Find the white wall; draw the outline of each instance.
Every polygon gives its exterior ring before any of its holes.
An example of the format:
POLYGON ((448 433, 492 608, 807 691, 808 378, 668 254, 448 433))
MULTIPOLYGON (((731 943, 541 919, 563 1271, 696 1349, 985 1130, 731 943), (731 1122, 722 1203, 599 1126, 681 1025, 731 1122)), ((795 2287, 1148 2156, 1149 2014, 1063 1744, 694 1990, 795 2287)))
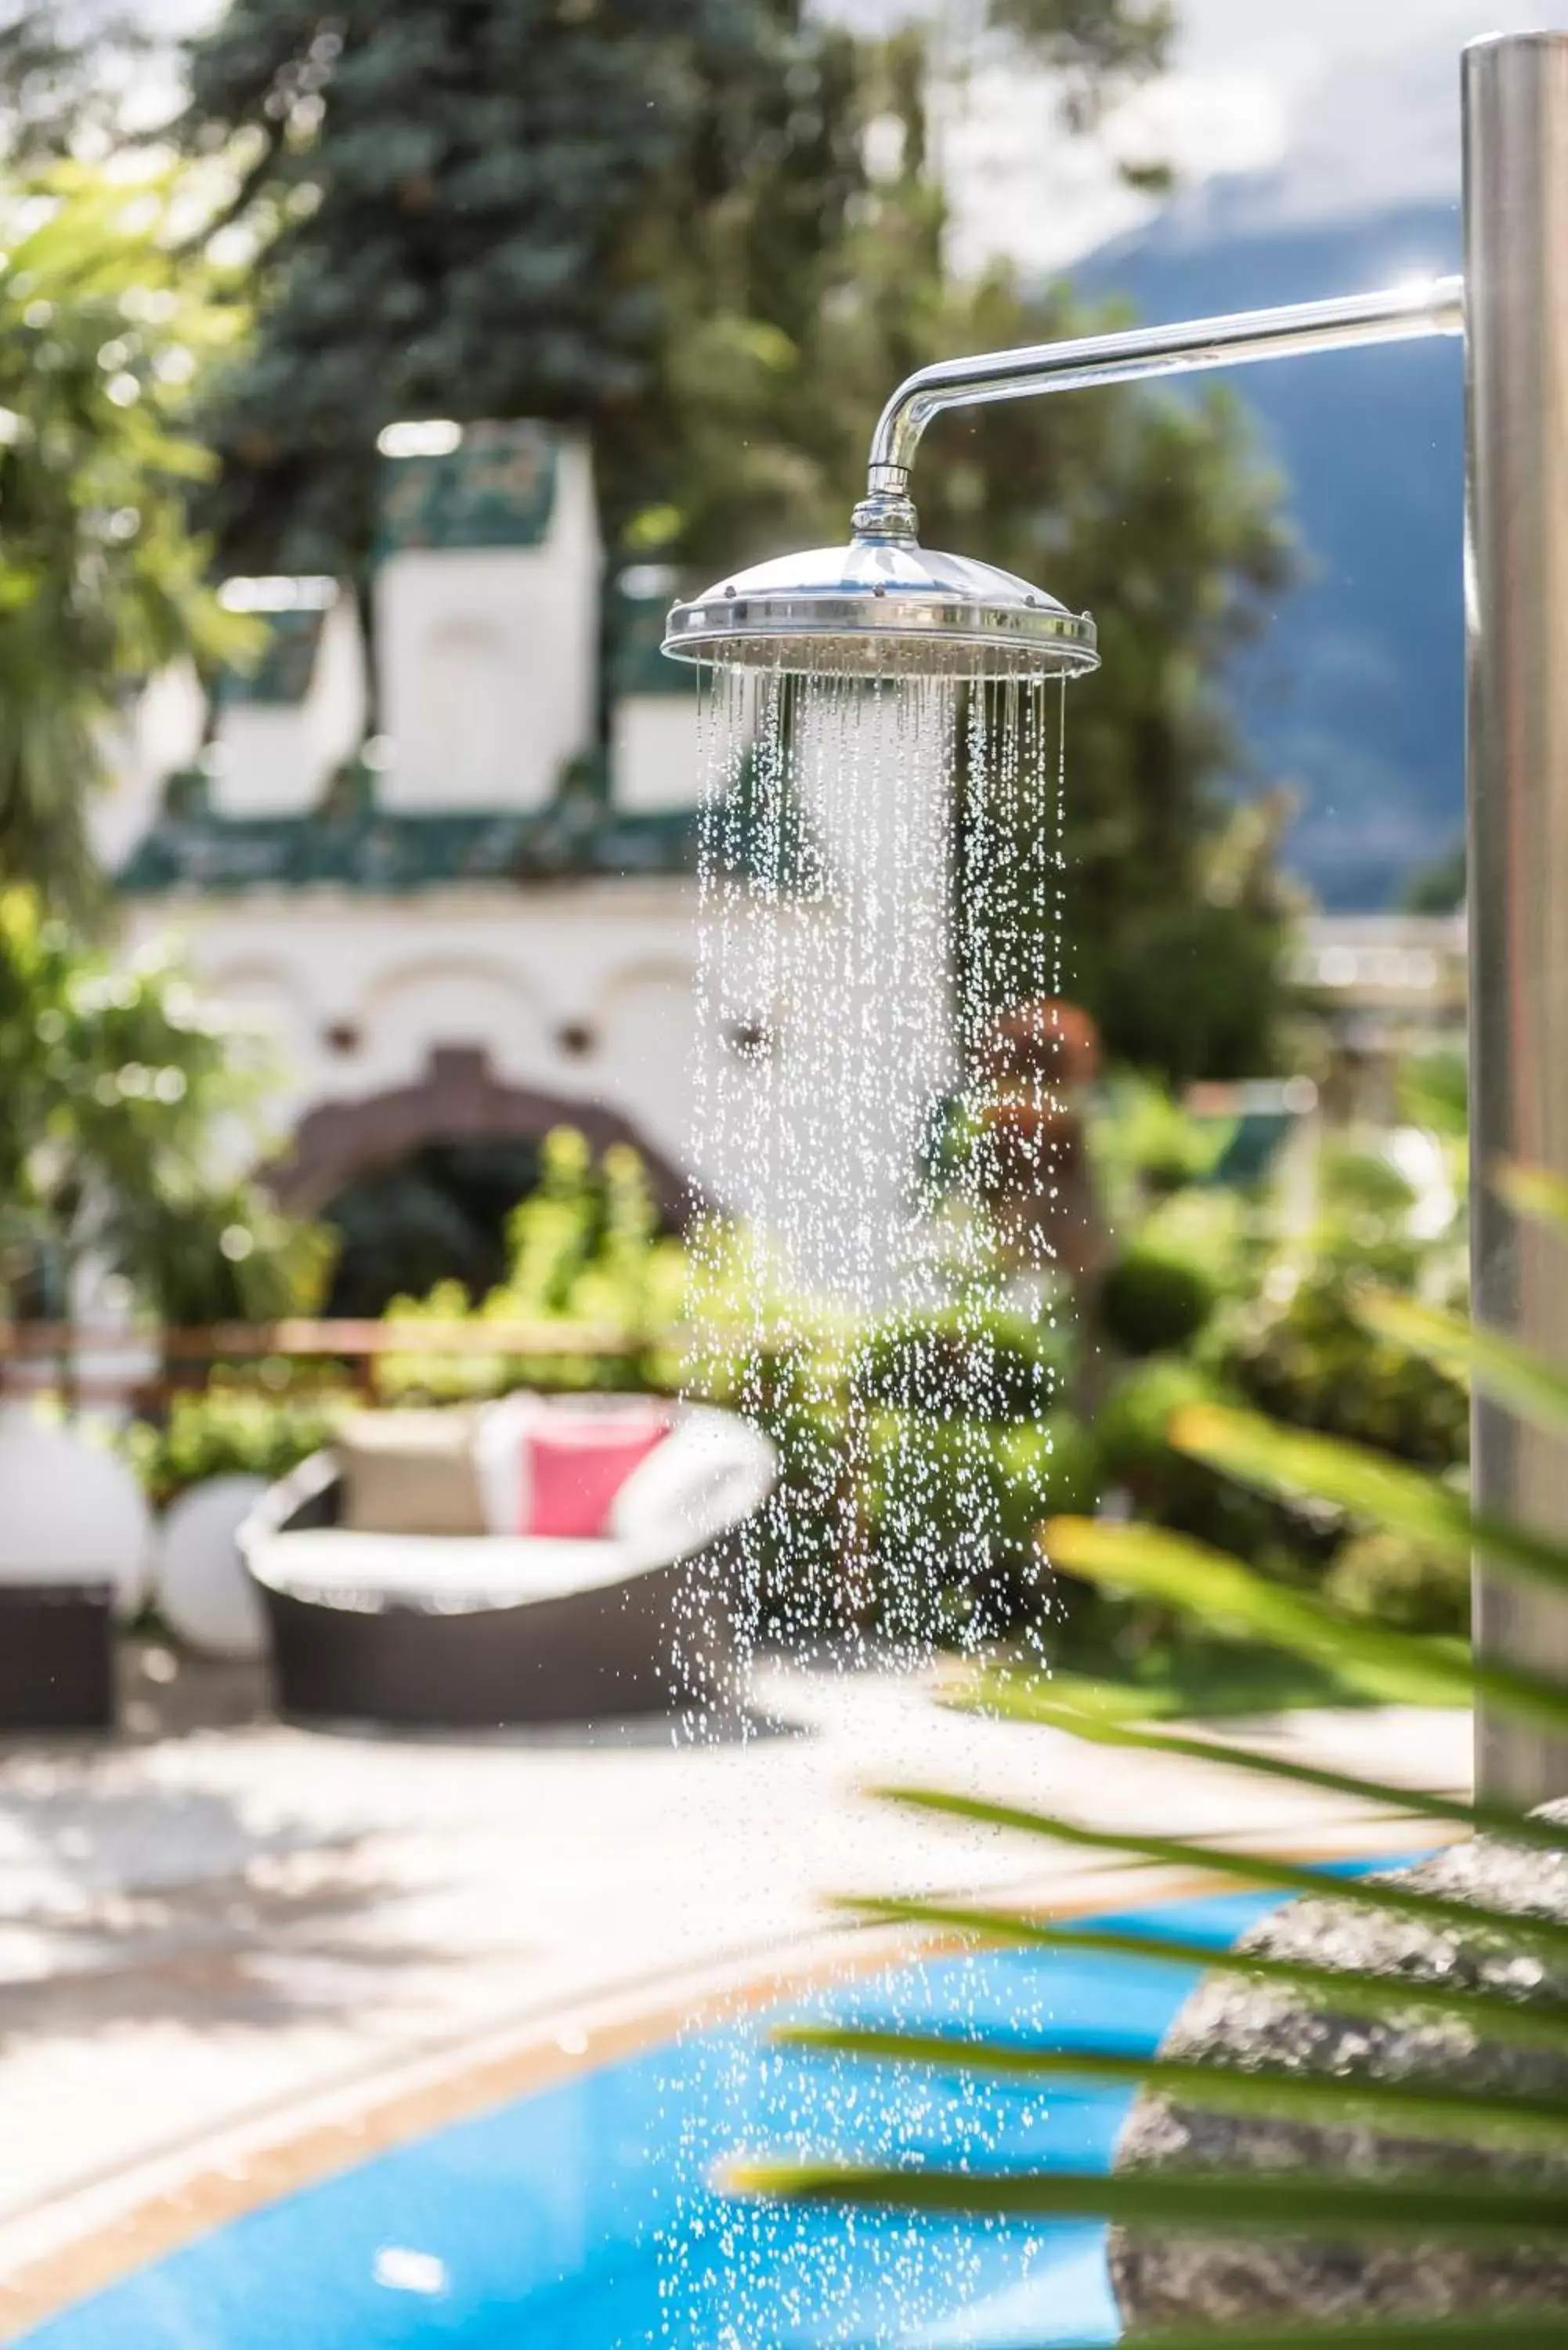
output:
POLYGON ((182 661, 153 676, 103 743, 106 785, 88 798, 86 811, 88 837, 97 858, 110 871, 121 864, 159 813, 167 775, 192 764, 201 744, 204 723, 204 701, 192 666, 182 661))
POLYGON ((696 694, 628 695, 616 704, 612 724, 612 770, 616 806, 635 812, 695 807, 701 796, 698 703, 696 694))
POLYGON ((481 1046, 502 1081, 618 1109, 670 1159, 690 1166, 693 1107, 692 1056, 696 1014, 695 885, 680 879, 579 884, 535 891, 475 889, 427 892, 412 902, 327 892, 251 894, 231 900, 138 905, 132 916, 132 944, 175 928, 183 937, 195 973, 274 1043, 282 1078, 270 1097, 271 1123, 286 1126, 321 1101, 358 1099, 417 1079, 438 1045, 481 1046), (561 1032, 587 1029, 595 1042, 589 1054, 575 1052, 561 1032), (354 1036, 348 1052, 333 1039, 354 1036))
POLYGON ((340 588, 325 617, 309 690, 298 705, 234 702, 223 711, 213 747, 213 805, 222 815, 235 817, 295 816, 308 813, 317 806, 329 775, 359 743, 364 728, 366 678, 362 640, 352 597, 340 588))
POLYGON ((598 649, 600 553, 588 452, 579 436, 563 436, 558 452, 556 501, 545 541, 537 548, 410 550, 392 555, 378 570, 376 595, 382 725, 390 741, 390 766, 381 780, 380 797, 389 808, 410 811, 539 807, 553 797, 563 766, 593 741, 598 649))

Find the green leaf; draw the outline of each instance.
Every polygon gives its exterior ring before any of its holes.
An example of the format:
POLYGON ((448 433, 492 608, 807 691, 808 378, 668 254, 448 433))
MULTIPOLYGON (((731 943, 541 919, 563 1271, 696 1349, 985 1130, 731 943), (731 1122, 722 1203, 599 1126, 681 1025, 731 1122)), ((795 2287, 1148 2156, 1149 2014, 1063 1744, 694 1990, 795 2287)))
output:
POLYGON ((1192 1404, 1176 1412, 1167 1432, 1172 1447, 1246 1483, 1290 1500, 1306 1495, 1331 1502, 1352 1514, 1397 1529, 1435 1554, 1468 1560, 1470 1545, 1469 1513, 1461 1499, 1439 1482, 1385 1453, 1343 1440, 1280 1426, 1257 1414, 1214 1405, 1192 1404))
POLYGON ((755 2161, 732 2167, 725 2182, 732 2190, 813 2200, 997 2216, 1106 2219, 1119 2224, 1212 2235, 1279 2232, 1336 2241, 1394 2238, 1516 2248, 1524 2241, 1568 2239, 1568 2200, 1559 2188, 1509 2187, 1488 2180, 1411 2178, 1396 2181, 1322 2181, 1308 2174, 1208 2172, 1188 2176, 952 2171, 755 2161))
POLYGON ((1464 1565, 1480 1549, 1493 1565, 1559 1588, 1568 1587, 1568 1550, 1493 1520, 1472 1520, 1462 1499, 1437 1479, 1376 1451, 1338 1439, 1279 1427, 1259 1415, 1199 1404, 1175 1414, 1168 1433, 1173 1447, 1266 1492, 1289 1499, 1307 1496, 1330 1501, 1351 1514, 1393 1528, 1429 1552, 1464 1565))
POLYGON ((1259 1415, 1199 1404, 1176 1413, 1168 1432, 1173 1447, 1250 1485, 1282 1498, 1316 1497, 1404 1534, 1421 1548, 1466 1566, 1477 1553, 1502 1572, 1560 1590, 1568 1589, 1568 1550, 1521 1528, 1488 1517, 1472 1519, 1463 1500, 1435 1478, 1372 1450, 1333 1438, 1279 1427, 1259 1415))
POLYGON ((1484 1326, 1389 1292, 1369 1289, 1358 1293, 1355 1302, 1357 1316, 1376 1334, 1449 1372, 1467 1376, 1476 1387, 1549 1434, 1568 1433, 1568 1376, 1519 1343, 1484 1326))
POLYGON ((1328 2012, 1383 2020, 1397 2018, 1459 2025, 1481 2039, 1559 2055, 1568 2054, 1568 2007, 1560 2002, 1526 2003, 1518 1997, 1336 1968, 1239 1949, 1216 1950, 1204 1943, 1152 1934, 1146 1935, 969 1905, 869 1896, 836 1904, 869 1922, 921 1925, 1003 1943, 1198 1970, 1263 1983, 1314 2002, 1328 2012))
POLYGON ((1106 1709, 1083 1710, 1069 1702, 1054 1706, 1046 1686, 1030 1701, 1029 1719, 1064 1731, 1085 1742, 1172 1757, 1246 1773, 1345 1797, 1409 1818, 1436 1821, 1477 1832, 1497 1833, 1521 1844, 1554 1850, 1568 1849, 1568 1826, 1501 1804, 1470 1804, 1420 1789, 1393 1785, 1298 1762, 1262 1750, 1222 1741, 1142 1728, 1106 1709))
POLYGON ((877 1791, 884 1798, 913 1808, 1060 1842, 1077 1848, 1116 1854, 1159 1866, 1204 1871, 1260 1888, 1331 1899, 1408 1917, 1439 1931, 1454 1930, 1471 1939, 1496 1936, 1514 1946, 1568 1956, 1568 1922, 1495 1909, 1417 1890, 1400 1879, 1331 1877, 1324 1871, 1249 1851, 1132 1832, 1097 1828, 1028 1809, 943 1792, 888 1786, 877 1791))
POLYGON ((1042 2080, 1084 2080, 1148 2090, 1175 2101, 1236 2115, 1272 2116, 1327 2129, 1370 2128, 1403 2137, 1519 2151, 1560 2152, 1568 2143, 1568 2106, 1561 2099, 1500 2096, 1475 2090, 1448 2090, 1348 2074, 1324 2076, 1091 2048, 1047 2049, 982 2038, 824 2026, 784 2026, 772 2035, 778 2044, 814 2052, 1042 2080))
POLYGON ((1568 1233, 1568 1181, 1544 1170, 1504 1162, 1492 1172, 1492 1189, 1517 1215, 1568 1233))
POLYGON ((1092 1582, 1135 1590, 1198 1617, 1212 1628, 1234 1628, 1323 1661, 1348 1677, 1370 1669, 1387 1685, 1403 1686, 1409 1701, 1467 1706, 1480 1693, 1500 1711, 1562 1734, 1568 1733, 1568 1687, 1466 1652, 1338 1616, 1308 1595, 1260 1578, 1235 1558, 1162 1529, 1086 1519, 1056 1519, 1046 1524, 1042 1540, 1050 1558, 1092 1582))

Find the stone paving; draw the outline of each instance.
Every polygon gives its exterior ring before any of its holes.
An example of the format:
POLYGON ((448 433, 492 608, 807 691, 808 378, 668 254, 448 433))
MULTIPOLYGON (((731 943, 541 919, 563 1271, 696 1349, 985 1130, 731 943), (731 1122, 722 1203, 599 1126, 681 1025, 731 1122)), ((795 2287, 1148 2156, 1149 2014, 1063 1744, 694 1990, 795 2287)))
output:
MULTIPOLYGON (((1084 1856, 867 1801, 867 1785, 909 1779, 1053 1805, 1091 1821, 1192 1835, 1244 1836, 1302 1851, 1397 1850, 1414 1839, 1323 1795, 1077 1745, 1053 1730, 985 1721, 939 1704, 929 1682, 889 1672, 769 1669, 756 1678, 753 1718, 709 1743, 676 1745, 667 1726, 460 1739, 315 1734, 275 1723, 244 1675, 169 1678, 170 1662, 154 1650, 137 1660, 122 1736, 109 1742, 0 1747, 0 2282, 109 2217, 144 2178, 199 2165, 223 2131, 284 2126, 315 2097, 365 2094, 410 2063, 456 2065, 485 2040, 611 1997, 666 2004, 697 1972, 786 1964, 821 1943, 825 1897, 844 1890, 1015 1887, 1049 1899, 1083 1886, 1084 1856)), ((1292 1716, 1248 1731, 1340 1766, 1450 1789, 1468 1780, 1469 1721, 1456 1715, 1382 1711, 1292 1716)))

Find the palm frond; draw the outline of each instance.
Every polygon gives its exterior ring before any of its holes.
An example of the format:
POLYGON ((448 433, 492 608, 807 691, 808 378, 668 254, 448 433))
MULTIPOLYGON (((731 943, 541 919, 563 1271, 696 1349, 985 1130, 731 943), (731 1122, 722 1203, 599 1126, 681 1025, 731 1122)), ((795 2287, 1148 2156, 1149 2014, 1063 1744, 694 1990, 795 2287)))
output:
POLYGON ((1044 1531, 1044 1548, 1052 1559, 1091 1582, 1141 1593, 1202 1619, 1209 1627, 1248 1633, 1325 1664, 1348 1678, 1371 1671, 1386 1686, 1401 1686, 1412 1702, 1469 1705, 1478 1694, 1520 1721, 1568 1738, 1568 1689, 1556 1680, 1469 1654, 1459 1645, 1423 1640, 1338 1615, 1309 1594, 1259 1577, 1234 1557, 1161 1528, 1067 1517, 1052 1521, 1044 1531))
POLYGON ((1502 1939, 1511 1947, 1568 1959, 1568 1923, 1537 1915, 1493 1909, 1471 1902, 1417 1890, 1398 1877, 1343 1877, 1254 1851, 1122 1830, 1096 1827, 1043 1812, 947 1792, 907 1787, 888 1787, 876 1791, 888 1799, 912 1808, 1186 1872, 1199 1871, 1258 1888, 1333 1900, 1407 1918, 1437 1932, 1457 1934, 1473 1941, 1489 1934, 1502 1939))
MULTIPOLYGON (((967 2167, 749 2163, 735 2179, 756 2192, 977 2216, 1106 2220, 1153 2236, 1178 2230, 1216 2240, 1269 2232, 1332 2247, 1400 2240, 1503 2252, 1567 2241, 1568 2100, 1548 2063, 1500 2075, 1491 2057, 1511 2049, 1561 2064, 1568 2051, 1568 2004, 1551 1978, 1568 1961, 1568 1918, 1412 1882, 1408 1875, 1342 1877, 1257 1849, 1092 1824, 979 1797, 906 1786, 879 1791, 900 1804, 1152 1868, 1196 1872, 1279 1897, 1307 1897, 1404 1922, 1432 1939, 1428 1977, 1326 1964, 1267 1950, 1216 1950, 1186 1936, 957 1900, 887 1898, 846 1903, 862 1920, 932 1928, 1076 1960, 1218 1975, 1319 2012, 1404 2032, 1439 2028, 1479 2060, 1477 2078, 1443 2073, 1439 2044, 1418 2071, 1390 2079, 1300 2063, 1046 2044, 987 2030, 915 2031, 805 2024, 781 2035, 796 2049, 1031 2082, 1131 2090, 1282 2130, 1366 2134, 1399 2158, 1376 2176, 1322 2175, 1322 2147, 1302 2142, 1290 2168, 1134 2168, 1108 2176, 967 2167), (1445 2169, 1409 2168, 1421 2146, 1471 2151, 1474 2163, 1445 2169)), ((1164 1528, 1068 1519, 1043 1530, 1047 1555, 1091 1583, 1158 1601, 1222 1632, 1263 1639, 1347 1678, 1449 1706, 1482 1699, 1492 1712, 1568 1739, 1568 1687, 1511 1658, 1469 1657, 1459 1642, 1418 1639, 1339 1614, 1310 1592, 1266 1578, 1238 1559, 1164 1528)), ((1277 1500, 1324 1502, 1351 1519, 1387 1529, 1449 1565, 1478 1557, 1499 1575, 1568 1595, 1568 1547, 1532 1530, 1473 1516, 1458 1491, 1371 1450, 1205 1403, 1176 1416, 1173 1448, 1277 1500)), ((1483 1798, 1471 1802, 1179 1731, 1160 1731, 1106 1708, 1065 1701, 1044 1685, 1011 1708, 1096 1744, 1165 1761, 1238 1771, 1397 1817, 1556 1856, 1568 1850, 1568 1825, 1483 1798)), ((1469 1378, 1504 1408, 1555 1435, 1568 1435, 1568 1373, 1511 1339, 1406 1297, 1370 1293, 1356 1308, 1379 1336, 1469 1378)), ((1276 2324, 1145 2335, 1164 2350, 1481 2350, 1563 2344, 1568 2319, 1557 2309, 1369 2327, 1276 2324)), ((1568 1182, 1512 1168, 1498 1186, 1516 1212, 1568 1232, 1568 1182)))
POLYGON ((1259 1415, 1203 1403, 1176 1412, 1167 1432, 1173 1448, 1264 1492, 1287 1501, 1313 1497, 1405 1536, 1435 1555, 1466 1566, 1477 1554, 1503 1574, 1568 1592, 1568 1549, 1522 1528, 1490 1518, 1472 1518, 1463 1498, 1419 1470, 1348 1440, 1279 1427, 1259 1415))
POLYGON ((1519 1343, 1489 1328, 1412 1299, 1385 1291, 1367 1289, 1355 1301, 1357 1316, 1376 1334, 1448 1371, 1463 1375, 1496 1401, 1551 1435, 1568 1434, 1568 1375, 1519 1343))
POLYGON ((965 1934, 984 1942, 1040 1948, 1069 1957, 1078 1955, 1233 1977, 1314 2002, 1323 2010, 1352 2016, 1454 2026, 1482 2039, 1549 2055, 1568 2056, 1568 2003, 1525 2002, 1507 1992, 1452 1988, 1438 1979, 1431 1981, 1324 1965, 1234 1947, 1223 1949, 1163 1933, 1147 1934, 976 1905, 887 1897, 845 1898, 836 1905, 868 1923, 914 1925, 965 1934))
POLYGON ((1568 2241, 1568 2200, 1558 2188, 1509 2187, 1486 2178, 1423 2178, 1324 2181, 1308 2171, 1271 2173, 1208 2170, 1191 2175, 990 2171, 771 2161, 736 2163, 724 2176, 731 2190, 819 2201, 1029 2219, 1103 2219, 1131 2226, 1201 2234, 1283 2233, 1336 2241, 1398 2238, 1517 2249, 1523 2243, 1568 2241))
POLYGON ((1494 1191, 1515 1214, 1561 1232, 1568 1231, 1568 1181, 1546 1170, 1509 1163, 1494 1169, 1491 1180, 1494 1191))
POLYGON ((1568 2108, 1560 2098, 1493 2095, 1481 2089, 1450 2090, 1340 2074, 1330 2076, 1147 2055, 1089 2046, 1054 2049, 1014 2043, 1001 2038, 805 2024, 782 2028, 774 2036, 777 2044, 811 2052, 1034 2080, 1084 2082, 1151 2090, 1186 2105, 1241 2116, 1277 2118, 1324 2129, 1376 2129, 1406 2140, 1467 2144, 1510 2151, 1559 2154, 1568 2150, 1568 2108))
POLYGON ((1535 1816, 1511 1806, 1488 1803, 1468 1803, 1421 1789, 1402 1787, 1312 1764, 1231 1742, 1142 1727, 1114 1713, 1052 1701, 1050 1684, 1021 1693, 1013 1703, 1017 1717, 1062 1730, 1087 1742, 1186 1760, 1342 1796, 1402 1818, 1433 1822, 1475 1833, 1492 1832, 1519 1843, 1552 1850, 1568 1850, 1568 1825, 1535 1816))

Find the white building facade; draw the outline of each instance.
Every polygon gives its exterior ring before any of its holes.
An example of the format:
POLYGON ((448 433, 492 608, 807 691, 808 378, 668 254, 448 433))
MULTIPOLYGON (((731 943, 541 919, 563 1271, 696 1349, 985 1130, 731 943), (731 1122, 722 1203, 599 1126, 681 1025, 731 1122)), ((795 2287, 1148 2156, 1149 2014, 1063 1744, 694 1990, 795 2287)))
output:
POLYGON ((386 455, 369 631, 345 586, 311 578, 228 583, 226 599, 258 615, 269 636, 258 667, 223 681, 211 714, 189 676, 154 679, 114 751, 115 784, 95 813, 99 851, 118 877, 133 942, 174 931, 201 982, 267 1040, 278 1078, 271 1098, 280 1190, 310 1209, 422 1131, 431 1140, 525 1136, 576 1115, 591 1134, 627 1133, 647 1149, 671 1207, 682 1176, 703 1176, 691 1159, 697 1024, 698 705, 691 672, 663 661, 656 646, 670 579, 646 567, 606 591, 588 451, 579 435, 524 424, 402 429, 412 452, 386 455))

